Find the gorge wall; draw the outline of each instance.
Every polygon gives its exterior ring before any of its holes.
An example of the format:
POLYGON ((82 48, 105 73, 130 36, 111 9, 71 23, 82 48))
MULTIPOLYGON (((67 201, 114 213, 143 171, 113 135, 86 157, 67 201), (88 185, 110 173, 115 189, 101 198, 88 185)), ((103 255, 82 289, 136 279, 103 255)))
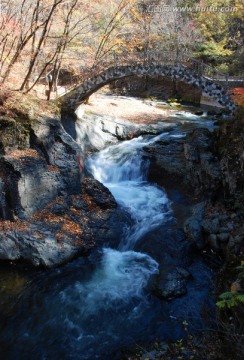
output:
POLYGON ((121 234, 120 227, 129 220, 127 214, 119 208, 110 192, 101 184, 90 177, 83 177, 84 157, 80 147, 64 130, 59 120, 40 118, 33 121, 20 122, 13 120, 1 122, 2 129, 0 165, 0 260, 25 261, 36 266, 52 266, 61 264, 80 254, 86 253, 96 245, 120 239, 121 234), (9 135, 8 141, 4 135, 7 131, 9 135))
POLYGON ((196 129, 185 138, 175 139, 167 139, 144 149, 151 161, 150 179, 167 188, 171 186, 180 187, 181 191, 185 191, 200 202, 192 210, 192 215, 185 224, 185 231, 190 240, 195 242, 197 249, 203 249, 207 246, 227 257, 234 255, 240 257, 243 251, 244 229, 243 224, 244 202, 244 134, 242 122, 230 120, 212 133, 206 129, 196 129))
MULTIPOLYGON (((38 117, 34 120, 19 121, 4 118, 1 122, 0 155, 0 232, 1 236, 0 247, 0 260, 24 260, 36 265, 52 266, 60 264, 79 254, 85 253, 95 246, 106 242, 119 241, 123 224, 130 221, 129 217, 115 202, 109 191, 97 181, 84 175, 84 155, 79 145, 64 130, 59 120, 38 117)), ((185 226, 186 233, 200 250, 209 244, 215 250, 226 254, 230 251, 236 254, 241 252, 244 234, 242 225, 244 202, 244 183, 243 168, 244 162, 243 139, 243 124, 230 120, 212 133, 205 129, 196 129, 183 138, 173 138, 162 140, 145 149, 145 154, 151 161, 150 179, 166 187, 170 184, 180 184, 181 188, 187 189, 199 199, 199 203, 192 211, 192 217, 185 226)), ((152 127, 131 127, 127 129, 125 124, 117 127, 99 120, 101 130, 111 134, 114 138, 125 139, 144 134, 156 134, 167 129, 152 127)))

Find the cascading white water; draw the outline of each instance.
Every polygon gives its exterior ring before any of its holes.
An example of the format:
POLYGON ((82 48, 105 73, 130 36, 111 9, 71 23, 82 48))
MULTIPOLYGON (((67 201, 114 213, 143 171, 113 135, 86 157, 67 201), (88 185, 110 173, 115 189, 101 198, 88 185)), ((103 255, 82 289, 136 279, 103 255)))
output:
MULTIPOLYGON (((149 162, 142 159, 142 148, 159 139, 166 134, 144 140, 142 137, 114 145, 90 157, 88 165, 95 178, 103 183, 111 190, 117 201, 129 211, 136 224, 126 232, 118 250, 107 248, 103 248, 101 260, 91 278, 86 282, 79 281, 60 292, 59 297, 64 307, 72 307, 72 311, 67 313, 65 324, 67 332, 75 330, 79 339, 90 337, 88 329, 91 319, 99 315, 100 319, 109 312, 111 317, 115 316, 112 322, 118 323, 118 312, 136 299, 140 299, 139 303, 144 307, 147 302, 144 296, 144 291, 151 276, 158 273, 158 263, 148 255, 133 250, 136 241, 147 232, 160 225, 166 219, 166 214, 170 213, 170 203, 164 191, 146 181, 149 162), (82 319, 77 326, 77 318, 82 319)), ((134 323, 134 317, 140 315, 140 306, 135 306, 131 312, 127 313, 127 321, 134 323)))
MULTIPOLYGON (((32 274, 27 288, 18 296, 11 297, 9 316, 5 308, 1 315, 3 319, 0 337, 2 357, 8 359, 51 359, 90 360, 121 359, 120 349, 145 341, 150 341, 156 338, 176 341, 186 335, 182 327, 182 318, 187 320, 189 324, 193 321, 194 328, 208 326, 205 319, 199 317, 203 303, 208 308, 210 299, 212 308, 215 309, 215 300, 212 292, 213 270, 208 269, 201 261, 193 262, 190 271, 194 276, 189 285, 187 295, 165 303, 146 290, 154 288, 155 282, 148 283, 151 277, 166 266, 176 266, 189 257, 187 245, 185 249, 180 236, 179 241, 174 241, 175 231, 171 234, 172 222, 166 220, 171 218, 170 202, 162 189, 147 182, 148 163, 143 157, 142 148, 167 135, 163 134, 157 137, 138 138, 111 146, 90 157, 88 164, 95 177, 111 190, 117 201, 128 210, 135 223, 125 234, 118 250, 105 248, 98 255, 95 251, 89 261, 79 258, 61 268, 42 271, 32 274), (135 251, 135 244, 143 237, 136 248, 145 249, 148 241, 152 256, 158 252, 160 265, 149 255, 135 251), (143 236, 148 232, 162 225, 161 231, 156 231, 150 235, 143 236), (174 256, 180 249, 181 258, 174 256), (193 314, 197 314, 195 320, 193 314)), ((94 131, 93 125, 89 124, 78 131, 83 143, 87 140, 95 148, 100 149, 113 141, 97 127, 94 131)), ((185 125, 180 133, 170 133, 169 137, 182 138, 187 132, 185 125)), ((5 289, 3 289, 3 303, 4 304, 5 289)))
POLYGON ((116 334, 108 330, 101 330, 99 324, 95 326, 98 334, 94 334, 94 327, 91 336, 90 329, 91 324, 99 315, 100 321, 107 321, 108 313, 111 318, 109 323, 111 327, 118 326, 126 329, 127 323, 132 325, 143 312, 147 306, 147 301, 144 292, 149 280, 153 275, 158 273, 158 263, 148 255, 133 250, 135 243, 147 232, 162 224, 170 212, 170 203, 164 191, 156 186, 149 184, 146 180, 149 163, 143 159, 141 150, 145 146, 160 139, 166 134, 144 140, 142 137, 114 145, 90 157, 88 165, 97 180, 101 181, 111 190, 117 201, 129 211, 136 224, 126 232, 118 250, 107 248, 103 248, 101 260, 91 278, 85 282, 78 281, 74 284, 69 286, 59 293, 59 299, 66 314, 64 325, 67 333, 74 332, 77 340, 86 342, 97 343, 101 337, 105 338, 109 336, 110 340, 117 341, 116 334), (121 316, 121 312, 126 312, 126 320, 121 316), (132 308, 129 312, 125 309, 128 305, 132 308))
POLYGON ((169 119, 177 119, 177 122, 183 124, 190 124, 195 127, 202 127, 207 128, 210 130, 214 128, 214 120, 205 113, 199 116, 189 111, 181 111, 174 114, 170 115, 169 119))
POLYGON ((103 255, 100 267, 97 268, 89 282, 85 283, 77 282, 74 289, 73 285, 60 294, 62 301, 66 304, 74 303, 74 292, 76 297, 77 310, 80 316, 84 319, 88 318, 101 310, 112 308, 117 310, 134 297, 143 297, 143 290, 147 284, 150 277, 154 274, 158 272, 158 266, 157 262, 145 254, 132 251, 121 252, 111 249, 103 249, 103 255))
POLYGON ((147 300, 144 292, 149 280, 153 275, 158 273, 158 263, 148 255, 133 250, 136 241, 149 231, 158 226, 163 222, 170 211, 170 204, 164 191, 153 185, 149 184, 146 180, 149 163, 142 158, 142 147, 160 139, 164 134, 153 138, 143 139, 142 137, 114 145, 90 157, 88 161, 88 166, 96 179, 105 184, 111 191, 117 201, 129 211, 136 224, 126 232, 118 250, 107 248, 102 249, 101 259, 89 281, 79 281, 67 287, 59 293, 59 299, 66 315, 64 324, 66 333, 75 332, 76 340, 87 342, 91 341, 97 343, 101 337, 108 337, 112 338, 116 335, 108 330, 104 331, 100 329, 100 324, 92 326, 98 329, 96 336, 94 328, 90 330, 91 322, 99 316, 100 320, 107 322, 108 313, 110 318, 110 326, 115 327, 120 323, 120 327, 126 327, 128 323, 133 324, 135 320, 147 306, 147 300), (120 315, 120 311, 126 311, 126 320, 120 315), (131 310, 127 312, 127 306, 131 306, 131 310))
POLYGON ((142 148, 160 139, 168 133, 146 139, 141 137, 112 146, 100 152, 89 159, 88 165, 95 178, 104 184, 111 191, 118 203, 124 207, 131 215, 135 224, 125 236, 120 246, 120 250, 124 250, 133 249, 136 242, 141 237, 161 224, 168 218, 171 212, 170 207, 170 203, 164 191, 155 185, 149 184, 146 180, 149 163, 142 156, 142 148))

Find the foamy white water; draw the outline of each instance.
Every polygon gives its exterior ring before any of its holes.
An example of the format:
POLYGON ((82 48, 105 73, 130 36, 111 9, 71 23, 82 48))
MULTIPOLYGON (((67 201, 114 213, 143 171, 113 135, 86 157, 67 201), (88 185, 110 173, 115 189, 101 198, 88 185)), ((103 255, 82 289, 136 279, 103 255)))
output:
POLYGON ((193 120, 198 119, 205 116, 207 114, 204 114, 200 116, 193 113, 189 111, 181 111, 172 115, 170 116, 172 117, 181 118, 190 119, 188 120, 193 120))
POLYGON ((84 319, 104 308, 107 312, 110 307, 118 309, 134 297, 143 298, 143 291, 147 284, 150 277, 158 272, 158 266, 157 262, 147 255, 142 253, 131 251, 120 252, 112 249, 103 249, 103 255, 101 263, 94 273, 91 279, 86 283, 76 282, 75 287, 72 285, 60 294, 61 300, 65 303, 76 304, 79 315, 84 319))
POLYGON ((128 211, 135 222, 135 224, 125 235, 120 247, 121 250, 133 249, 136 242, 144 235, 160 225, 169 218, 171 212, 170 203, 165 192, 160 188, 155 185, 150 184, 146 181, 149 164, 149 162, 143 158, 142 148, 164 137, 167 133, 155 137, 146 139, 140 137, 129 141, 125 141, 117 145, 111 146, 90 158, 88 165, 95 178, 104 184, 111 191, 118 203, 124 207, 128 211))

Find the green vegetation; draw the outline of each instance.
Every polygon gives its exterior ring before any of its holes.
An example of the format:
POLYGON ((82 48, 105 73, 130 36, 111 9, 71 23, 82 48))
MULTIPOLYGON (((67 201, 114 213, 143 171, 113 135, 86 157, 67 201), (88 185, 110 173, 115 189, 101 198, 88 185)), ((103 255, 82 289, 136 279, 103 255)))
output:
POLYGON ((198 5, 203 8, 209 7, 210 11, 206 11, 198 12, 193 15, 194 22, 197 28, 202 34, 202 42, 196 45, 196 50, 195 55, 215 66, 221 71, 229 71, 232 75, 239 74, 244 74, 244 64, 243 60, 244 56, 244 52, 243 48, 244 42, 244 29, 243 24, 244 8, 244 4, 242 0, 201 0, 198 5))
POLYGON ((231 308, 239 304, 240 303, 244 303, 244 294, 241 294, 235 291, 230 291, 232 292, 226 292, 222 293, 219 297, 221 300, 217 302, 217 306, 221 309, 226 307, 231 308))
POLYGON ((240 284, 242 279, 243 281, 244 277, 244 262, 242 261, 240 266, 235 267, 236 270, 238 270, 237 279, 233 284, 232 282, 231 291, 223 292, 220 296, 219 294, 220 301, 217 302, 217 306, 221 309, 226 308, 231 308, 239 305, 244 302, 244 295, 241 291, 241 286, 240 284))

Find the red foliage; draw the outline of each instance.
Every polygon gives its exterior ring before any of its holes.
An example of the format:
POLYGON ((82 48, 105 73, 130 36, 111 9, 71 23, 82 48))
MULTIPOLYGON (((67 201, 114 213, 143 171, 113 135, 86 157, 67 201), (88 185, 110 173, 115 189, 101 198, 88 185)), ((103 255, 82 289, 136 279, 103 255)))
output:
POLYGON ((235 88, 231 90, 232 94, 235 95, 244 95, 244 88, 235 88))

